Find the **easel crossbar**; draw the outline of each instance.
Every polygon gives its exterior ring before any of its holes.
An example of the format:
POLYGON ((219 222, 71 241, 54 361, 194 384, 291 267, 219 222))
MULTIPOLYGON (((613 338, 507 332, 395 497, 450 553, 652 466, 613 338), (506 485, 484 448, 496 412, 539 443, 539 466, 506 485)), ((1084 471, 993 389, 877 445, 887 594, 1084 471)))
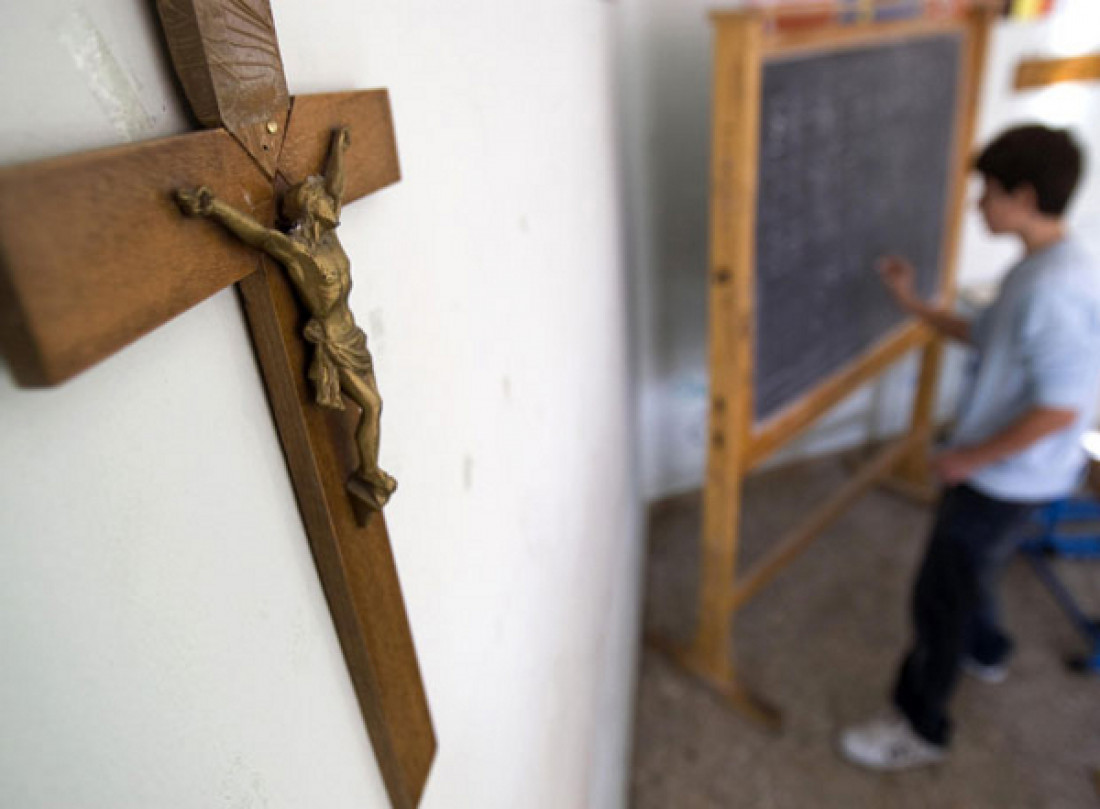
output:
POLYGON ((811 425, 860 386, 873 380, 911 351, 925 348, 932 342, 934 335, 927 327, 918 322, 911 321, 884 339, 846 367, 835 373, 802 398, 754 429, 749 446, 745 454, 744 467, 746 471, 753 470, 793 438, 811 425))
POLYGON ((880 479, 891 472, 903 459, 922 445, 925 437, 922 433, 911 433, 887 446, 861 467, 848 483, 820 506, 800 524, 791 530, 766 557, 761 560, 732 586, 726 607, 731 611, 737 610, 768 584, 787 566, 812 545, 822 532, 837 519, 861 496, 880 479))

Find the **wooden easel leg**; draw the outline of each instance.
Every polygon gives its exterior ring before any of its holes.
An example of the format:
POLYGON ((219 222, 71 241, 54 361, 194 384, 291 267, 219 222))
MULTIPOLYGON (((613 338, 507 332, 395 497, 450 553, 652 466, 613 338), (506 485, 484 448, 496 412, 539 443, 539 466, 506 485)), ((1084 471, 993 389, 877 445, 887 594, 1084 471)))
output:
POLYGON ((726 17, 717 27, 714 67, 714 96, 718 100, 713 119, 709 317, 708 337, 712 400, 708 420, 709 443, 705 484, 698 629, 688 648, 670 649, 671 657, 712 687, 728 704, 770 728, 779 727, 779 714, 748 693, 738 682, 732 662, 733 611, 730 606, 739 537, 741 487, 753 416, 753 302, 755 206, 744 201, 755 200, 762 68, 763 19, 757 14, 726 17))
POLYGON ((722 660, 716 660, 709 651, 698 648, 694 644, 672 651, 672 659, 698 679, 726 704, 745 717, 769 731, 778 732, 782 729, 783 720, 782 713, 777 707, 746 687, 737 676, 728 656, 732 654, 731 643, 721 652, 722 660))
MULTIPOLYGON (((943 361, 944 346, 942 340, 936 339, 927 345, 923 352, 917 393, 915 397, 911 425, 911 433, 931 437, 935 424, 935 411, 938 383, 943 361)), ((928 461, 928 446, 926 441, 921 443, 899 463, 891 476, 884 481, 886 487, 922 502, 929 502, 934 498, 935 486, 928 461)))
MULTIPOLYGON (((686 645, 661 639, 650 639, 650 644, 700 680, 727 704, 749 719, 772 731, 779 731, 782 721, 781 712, 751 692, 740 683, 732 663, 732 634, 735 611, 729 607, 735 569, 739 532, 741 485, 722 486, 711 480, 705 493, 704 524, 697 630, 691 642, 686 645)), ((736 468, 737 458, 725 457, 724 461, 736 468)))
POLYGON ((777 707, 743 685, 738 678, 727 656, 731 650, 723 650, 718 660, 695 646, 699 638, 687 645, 659 637, 647 637, 647 644, 697 679, 727 705, 746 718, 771 732, 779 732, 782 728, 783 720, 782 713, 777 707))

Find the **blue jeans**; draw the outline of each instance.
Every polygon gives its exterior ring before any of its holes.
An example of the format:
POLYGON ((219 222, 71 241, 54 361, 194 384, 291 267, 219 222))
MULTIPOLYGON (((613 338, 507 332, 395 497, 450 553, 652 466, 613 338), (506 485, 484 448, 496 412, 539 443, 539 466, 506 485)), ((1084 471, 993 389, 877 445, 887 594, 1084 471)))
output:
POLYGON ((902 663, 894 693, 894 701, 919 736, 936 745, 948 745, 952 726, 946 711, 959 674, 960 662, 965 655, 989 666, 1005 662, 1013 645, 999 624, 996 590, 1003 566, 1025 534, 1023 530, 1038 504, 997 500, 963 484, 945 490, 938 507, 932 534, 911 596, 915 636, 914 644, 902 663))

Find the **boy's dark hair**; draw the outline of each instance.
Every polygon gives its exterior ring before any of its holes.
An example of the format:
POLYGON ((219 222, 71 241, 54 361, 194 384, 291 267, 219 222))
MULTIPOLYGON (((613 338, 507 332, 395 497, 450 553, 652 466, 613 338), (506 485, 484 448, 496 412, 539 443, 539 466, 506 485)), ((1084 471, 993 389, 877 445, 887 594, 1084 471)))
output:
POLYGON ((1067 131, 1053 129, 1040 125, 1026 125, 1007 130, 998 136, 981 151, 974 164, 977 171, 987 178, 995 180, 1009 193, 1026 184, 1035 189, 1038 211, 1050 216, 1061 216, 1065 211, 1081 176, 1083 159, 1081 149, 1067 131))

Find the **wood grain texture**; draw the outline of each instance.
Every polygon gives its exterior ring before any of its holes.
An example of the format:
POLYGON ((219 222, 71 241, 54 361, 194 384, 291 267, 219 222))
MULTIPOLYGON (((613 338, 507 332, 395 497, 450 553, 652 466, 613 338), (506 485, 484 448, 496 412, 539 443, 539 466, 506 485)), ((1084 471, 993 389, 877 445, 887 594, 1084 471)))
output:
POLYGON ((963 25, 958 19, 940 19, 918 18, 917 19, 870 23, 858 25, 834 25, 779 32, 766 39, 764 49, 766 58, 773 59, 824 51, 833 52, 879 44, 884 44, 919 37, 963 32, 963 25))
MULTIPOLYGON (((273 185, 232 136, 220 129, 0 169, 0 345, 20 385, 36 387, 57 384, 96 363, 223 288, 240 280, 255 268, 254 254, 227 234, 200 221, 183 219, 171 195, 177 188, 209 184, 220 198, 262 220, 268 218, 274 205, 273 185)), ((353 141, 347 157, 347 202, 400 180, 394 129, 386 91, 374 90, 295 98, 300 125, 291 124, 279 169, 291 182, 322 170, 332 129, 341 124, 353 126, 353 141)))
MULTIPOLYGON (((770 32, 782 32, 801 29, 819 29, 843 24, 847 26, 873 24, 877 20, 888 19, 892 17, 908 19, 912 16, 922 16, 928 19, 947 16, 954 12, 944 8, 940 0, 859 0, 858 4, 845 0, 822 0, 818 2, 808 2, 802 0, 796 4, 771 4, 761 7, 760 12, 765 16, 766 30, 770 32)), ((718 15, 729 13, 719 11, 718 15)))
POLYGON ((1032 58, 1021 61, 1015 73, 1014 88, 1018 90, 1039 88, 1065 82, 1100 81, 1100 52, 1085 55, 1062 58, 1032 58))
POLYGON ((274 22, 268 0, 157 0, 157 7, 174 66, 192 109, 202 125, 209 128, 223 127, 230 131, 269 176, 273 176, 285 127, 289 98, 274 22))
POLYGON ((745 14, 718 22, 716 31, 714 86, 715 108, 712 132, 709 338, 711 390, 706 471, 698 621, 689 661, 698 673, 716 684, 729 682, 734 676, 729 650, 732 615, 725 607, 736 561, 739 536, 742 457, 752 416, 752 363, 755 206, 759 141, 759 112, 762 75, 759 54, 762 32, 761 17, 745 14))
POLYGON ((101 360, 252 271, 256 262, 247 249, 209 223, 184 219, 172 195, 176 189, 216 180, 216 190, 224 199, 258 217, 267 217, 274 202, 270 183, 224 129, 103 150, 0 170, 0 345, 20 385, 37 386, 57 384, 101 360))
POLYGON ((332 131, 343 125, 351 128, 351 143, 345 155, 346 186, 344 199, 347 203, 397 182, 401 178, 393 120, 387 90, 381 89, 339 93, 298 96, 293 99, 286 138, 283 144, 278 172, 288 184, 294 184, 313 174, 322 172, 329 149, 332 131))

